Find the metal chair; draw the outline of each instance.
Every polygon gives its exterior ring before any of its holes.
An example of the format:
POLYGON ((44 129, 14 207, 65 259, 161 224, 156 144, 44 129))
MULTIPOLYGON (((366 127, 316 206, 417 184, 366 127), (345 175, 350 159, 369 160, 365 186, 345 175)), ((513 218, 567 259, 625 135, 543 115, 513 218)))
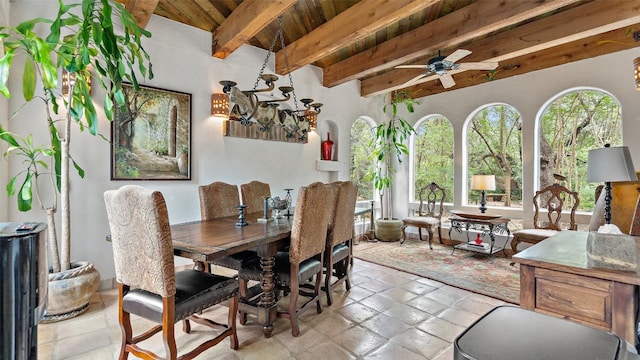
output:
POLYGON ((118 312, 122 336, 120 359, 126 359, 129 354, 146 359, 162 359, 158 355, 147 349, 140 348, 139 343, 162 331, 166 359, 177 359, 177 349, 173 324, 184 319, 183 329, 187 334, 191 331, 190 320, 211 327, 222 328, 222 332, 213 338, 209 337, 191 351, 182 355, 180 359, 191 359, 207 349, 230 337, 230 348, 236 350, 239 344, 236 329, 236 315, 238 307, 238 283, 236 279, 194 270, 175 271, 171 233, 165 201, 160 192, 128 184, 116 190, 105 191, 104 197, 110 228, 114 254, 116 278, 119 290, 118 312), (220 324, 195 315, 210 307, 229 299, 228 324, 220 324), (159 324, 134 337, 130 314, 141 316, 159 324))
POLYGON ((533 222, 534 228, 517 230, 513 232, 513 238, 511 242, 511 246, 513 254, 517 253, 517 246, 522 242, 535 244, 563 230, 577 230, 577 223, 575 219, 575 214, 579 205, 579 194, 559 184, 555 183, 547 187, 536 192, 533 199, 535 209, 533 222), (567 216, 568 214, 569 222, 566 222, 567 216), (568 210, 568 213, 562 214, 568 210))
POLYGON ((428 233, 429 248, 433 249, 432 244, 432 240, 434 233, 434 227, 438 227, 438 234, 440 242, 442 243, 441 226, 441 218, 444 212, 444 201, 446 197, 446 190, 434 182, 431 182, 430 184, 420 189, 419 196, 420 201, 418 209, 415 216, 410 217, 403 219, 402 234, 401 245, 406 239, 406 234, 405 229, 410 226, 418 227, 420 241, 422 239, 422 228, 426 229, 428 233))

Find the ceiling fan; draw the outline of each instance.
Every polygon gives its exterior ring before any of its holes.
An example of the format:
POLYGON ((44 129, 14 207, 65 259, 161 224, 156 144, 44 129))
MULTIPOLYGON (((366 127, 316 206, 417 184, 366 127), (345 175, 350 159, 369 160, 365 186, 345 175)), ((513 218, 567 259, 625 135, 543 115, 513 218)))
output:
POLYGON ((394 68, 422 69, 426 71, 422 74, 417 76, 406 82, 403 86, 409 86, 419 81, 424 82, 437 78, 439 78, 444 88, 449 88, 455 85, 452 74, 468 70, 492 70, 498 67, 498 62, 470 62, 458 64, 455 62, 472 53, 470 51, 462 49, 458 49, 446 57, 442 56, 439 51, 438 56, 430 59, 426 65, 399 65, 394 68))

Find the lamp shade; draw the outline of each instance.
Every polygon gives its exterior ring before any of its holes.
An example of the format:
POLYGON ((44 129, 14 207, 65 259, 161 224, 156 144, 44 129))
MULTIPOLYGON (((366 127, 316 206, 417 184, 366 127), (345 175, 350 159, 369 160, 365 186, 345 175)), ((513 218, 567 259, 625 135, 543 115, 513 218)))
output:
POLYGON ((603 148, 589 150, 588 157, 587 182, 607 182, 634 181, 638 180, 629 150, 627 146, 611 147, 607 145, 603 148))
POLYGON ((495 190, 495 175, 473 175, 471 179, 471 190, 495 190))
POLYGON ((640 57, 638 57, 634 59, 633 67, 634 71, 634 78, 636 90, 640 91, 640 57))
POLYGON ((215 117, 224 118, 228 118, 229 114, 229 95, 222 93, 214 93, 211 97, 211 114, 215 117))

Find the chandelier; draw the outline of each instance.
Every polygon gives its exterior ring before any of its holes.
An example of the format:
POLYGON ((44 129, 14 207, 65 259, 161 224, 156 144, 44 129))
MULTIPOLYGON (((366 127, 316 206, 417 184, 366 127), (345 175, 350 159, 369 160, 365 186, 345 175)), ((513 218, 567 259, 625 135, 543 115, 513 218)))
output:
POLYGON ((251 90, 239 90, 236 82, 228 80, 220 81, 224 93, 229 95, 229 101, 233 104, 228 118, 232 121, 239 121, 242 126, 257 126, 260 132, 284 131, 287 139, 295 139, 306 142, 308 132, 316 127, 317 117, 321 111, 322 103, 318 103, 309 98, 301 98, 302 109, 300 109, 294 88, 284 40, 282 24, 282 16, 278 16, 278 30, 270 46, 269 50, 251 90), (278 86, 279 94, 274 95, 275 84, 279 79, 278 75, 265 73, 266 66, 278 39, 280 39, 289 81, 288 86, 278 86), (293 99, 293 109, 288 109, 283 106, 293 99), (265 83, 260 88, 260 83, 265 83))

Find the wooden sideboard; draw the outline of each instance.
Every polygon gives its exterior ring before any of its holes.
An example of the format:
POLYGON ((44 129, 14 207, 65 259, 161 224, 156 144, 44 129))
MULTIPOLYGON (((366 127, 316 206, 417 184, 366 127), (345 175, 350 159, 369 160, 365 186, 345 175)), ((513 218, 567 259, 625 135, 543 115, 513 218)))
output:
MULTIPOLYGON (((635 271, 621 271, 591 267, 588 262, 587 253, 587 244, 588 232, 570 231, 563 231, 514 255, 513 260, 520 264, 520 307, 570 320, 614 333, 635 346, 637 339, 638 312, 640 277, 635 271)), ((636 246, 640 246, 640 240, 636 240, 636 246)))

